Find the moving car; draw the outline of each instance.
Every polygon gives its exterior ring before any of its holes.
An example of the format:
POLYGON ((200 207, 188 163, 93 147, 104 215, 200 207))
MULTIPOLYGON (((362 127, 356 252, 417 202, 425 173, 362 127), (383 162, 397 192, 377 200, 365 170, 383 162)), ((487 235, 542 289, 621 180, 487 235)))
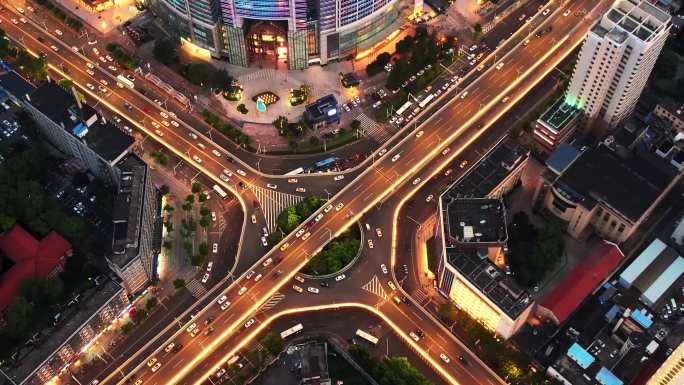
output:
POLYGON ((450 362, 450 361, 449 357, 444 354, 445 353, 440 353, 440 357, 442 360, 443 361, 447 364, 451 363, 450 362))
POLYGON ((275 190, 277 189, 277 185, 269 183, 266 186, 270 189, 275 190))
POLYGON ((154 365, 151 369, 152 372, 156 372, 161 366, 162 365, 159 361, 158 363, 154 365))
POLYGON ((335 208, 336 211, 340 211, 343 207, 344 205, 343 203, 339 203, 335 208))
POLYGON ((208 280, 210 276, 210 274, 209 273, 205 273, 202 279, 201 280, 202 283, 206 283, 208 280))
POLYGON ((251 325, 255 323, 255 320, 252 318, 250 319, 246 322, 244 326, 245 328, 249 328, 251 325))
POLYGON ((213 253, 217 253, 218 249, 218 245, 217 243, 213 243, 212 247, 212 251, 213 253))
POLYGON ((321 291, 317 288, 313 287, 308 287, 307 290, 308 291, 315 294, 319 294, 320 292, 321 291))
POLYGON ((388 270, 385 264, 381 264, 380 266, 381 270, 383 273, 384 274, 388 274, 388 270))
POLYGON ((230 305, 231 303, 232 302, 228 301, 224 303, 220 306, 220 308, 222 311, 227 309, 230 305))
POLYGON ((227 300, 227 297, 228 296, 224 295, 218 299, 217 302, 219 305, 223 303, 227 300))
POLYGON ((396 290, 396 287, 392 281, 388 281, 387 285, 388 283, 388 285, 392 290, 396 290))
POLYGON ((247 290, 247 288, 243 286, 243 288, 242 286, 238 292, 239 297, 240 296, 244 294, 247 290))
POLYGON ((292 287, 294 291, 299 292, 297 293, 302 293, 303 291, 303 290, 300 286, 296 285, 293 285, 292 287))
POLYGON ((346 278, 345 274, 341 274, 336 277, 335 276, 335 281, 338 282, 339 282, 345 279, 346 278))
POLYGON ((151 358, 151 359, 147 361, 147 366, 150 367, 154 366, 157 362, 158 361, 156 357, 155 357, 151 358))
POLYGON ((367 241, 369 249, 373 249, 374 248, 374 244, 372 239, 368 239, 368 241, 367 241))
POLYGON ((172 342, 166 346, 164 350, 164 351, 168 353, 169 352, 175 347, 175 343, 173 342, 172 342))
POLYGON ((344 179, 344 175, 337 175, 332 179, 335 181, 339 181, 344 179))

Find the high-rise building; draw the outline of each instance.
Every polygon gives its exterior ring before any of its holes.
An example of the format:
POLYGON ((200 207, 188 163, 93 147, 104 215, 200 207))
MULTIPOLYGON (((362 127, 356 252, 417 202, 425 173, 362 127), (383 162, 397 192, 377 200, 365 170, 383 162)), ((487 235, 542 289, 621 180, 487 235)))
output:
POLYGON ((216 58, 226 57, 233 65, 248 66, 252 61, 257 63, 285 61, 290 69, 302 69, 313 63, 325 64, 330 60, 359 54, 370 48, 400 26, 403 21, 402 12, 407 13, 413 10, 412 6, 401 7, 406 0, 182 0, 156 0, 152 8, 165 20, 169 30, 178 36, 183 44, 188 44, 216 58))
POLYGON ((668 35, 671 26, 670 15, 645 0, 618 0, 590 29, 580 53, 570 86, 567 93, 567 102, 584 110, 584 127, 597 127, 603 130, 613 128, 630 114, 634 108, 668 35))

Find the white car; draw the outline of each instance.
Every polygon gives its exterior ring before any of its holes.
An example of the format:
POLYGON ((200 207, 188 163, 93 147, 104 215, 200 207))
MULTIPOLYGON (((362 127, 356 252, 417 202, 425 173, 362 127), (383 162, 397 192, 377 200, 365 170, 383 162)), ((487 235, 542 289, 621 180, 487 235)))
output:
POLYGON ((99 87, 98 85, 98 90, 103 93, 107 93, 108 91, 106 87, 100 85, 99 87))
POLYGON ((91 76, 95 76, 95 72, 93 70, 89 69, 87 69, 86 72, 91 76))
POLYGON ((563 14, 564 17, 567 17, 571 12, 570 10, 566 10, 563 14))
POLYGON ((159 362, 155 364, 151 369, 152 372, 155 372, 163 365, 159 362))
POLYGON ((105 57, 107 61, 112 62, 113 62, 114 59, 109 55, 106 55, 105 57))
POLYGON ((219 369, 216 373, 216 378, 220 378, 219 379, 226 373, 226 369, 224 368, 219 369))
POLYGON ((90 62, 87 62, 86 64, 87 68, 92 69, 94 69, 95 65, 90 62))
POLYGON ((324 210, 324 213, 328 213, 333 207, 333 205, 332 204, 328 205, 324 210))
POLYGON ((111 65, 109 65, 108 68, 111 71, 116 72, 117 70, 117 68, 115 66, 111 65))
POLYGON ((166 112, 162 111, 160 111, 160 115, 165 119, 168 119, 169 117, 169 116, 166 112))
POLYGON ((96 48, 94 46, 92 50, 95 55, 99 56, 99 50, 96 48))
POLYGON ((53 45, 50 46, 50 47, 53 51, 58 52, 59 50, 57 46, 53 45))
POLYGON ((368 239, 368 243, 367 241, 369 249, 373 249, 374 247, 374 243, 372 239, 368 239))
POLYGON ((381 264, 380 266, 381 270, 383 273, 384 274, 388 274, 388 270, 385 264, 381 264))
POLYGON ((252 318, 248 320, 244 325, 245 328, 249 328, 251 325, 255 323, 255 320, 252 318))
POLYGON ((344 175, 338 175, 334 177, 333 180, 335 181, 339 181, 344 179, 344 175))
POLYGON ((193 323, 187 327, 186 331, 189 333, 193 331, 196 327, 197 326, 196 323, 193 323))
POLYGON ((238 292, 238 296, 239 294, 240 296, 244 294, 247 290, 247 288, 243 286, 238 292))
POLYGON ((179 127, 179 123, 177 121, 173 120, 172 121, 171 119, 170 124, 175 127, 179 127))
POLYGON ((303 290, 300 286, 296 285, 293 285, 292 287, 294 291, 299 292, 297 293, 302 293, 303 291, 303 290))
POLYGON ((261 273, 257 275, 256 275, 254 279, 254 282, 258 282, 263 276, 261 273))
POLYGON ((245 277, 247 280, 251 279, 252 276, 254 276, 255 272, 256 271, 252 270, 248 272, 245 276, 245 277))
POLYGON ((231 302, 229 301, 226 302, 220 306, 220 308, 223 312, 225 310, 230 306, 231 302))
POLYGON ((496 69, 499 70, 504 66, 504 63, 503 62, 499 62, 496 66, 496 69))
POLYGON ((303 228, 299 230, 298 230, 296 234, 295 233, 296 238, 298 238, 302 236, 306 230, 307 229, 303 228))
POLYGON ((393 290, 396 290, 396 287, 392 281, 388 281, 387 283, 389 287, 393 290))
POLYGON ((197 135, 191 132, 188 134, 191 138, 196 140, 198 138, 197 135))
POLYGON ((223 174, 219 174, 219 178, 223 181, 225 182, 229 182, 229 177, 223 174))
POLYGON ((122 83, 118 82, 116 82, 116 86, 119 88, 123 89, 125 87, 122 83))
POLYGON ((544 16, 546 16, 550 13, 550 9, 548 8, 546 9, 542 12, 543 17, 544 16))
POLYGON ((338 282, 339 282, 345 279, 346 278, 345 274, 341 274, 336 277, 335 276, 335 281, 338 282))
POLYGON ((224 295, 218 299, 217 302, 219 305, 224 303, 227 299, 227 297, 228 296, 224 295))
POLYGON ((272 258, 267 258, 262 264, 263 267, 267 267, 272 264, 273 260, 272 258))
POLYGON ((450 362, 450 361, 449 357, 444 354, 445 353, 440 353, 440 357, 442 360, 443 361, 447 364, 451 363, 450 362))
POLYGON ((298 187, 294 190, 297 192, 301 193, 305 193, 306 191, 307 190, 303 187, 298 187))
POLYGON ((384 155, 387 151, 387 150, 388 149, 384 148, 380 150, 378 154, 378 156, 380 156, 384 155))
POLYGON ((400 157, 401 155, 399 154, 395 154, 397 155, 394 155, 391 159, 392 162, 396 162, 400 157))
POLYGON ((54 32, 56 35, 61 36, 63 35, 63 32, 61 30, 57 29, 54 32))
POLYGON ((378 238, 382 238, 383 232, 382 234, 382 230, 380 228, 376 228, 375 230, 376 232, 376 236, 377 234, 378 238))
POLYGON ((422 130, 418 132, 417 132, 415 136, 416 138, 420 138, 424 133, 424 131, 422 130))
POLYGON ((108 83, 105 79, 101 79, 100 82, 102 85, 107 86, 108 86, 108 83))
POLYGON ((277 185, 269 183, 266 186, 270 189, 275 190, 277 189, 277 185))
POLYGON ((344 205, 343 203, 339 203, 335 208, 336 211, 340 211, 343 207, 344 205))
POLYGON ((164 126, 169 127, 170 125, 170 124, 167 120, 163 120, 162 123, 164 126))
POLYGON ((202 283, 206 283, 208 280, 210 276, 210 274, 209 273, 205 273, 202 279, 201 280, 202 283))
POLYGON ((156 134, 161 137, 165 136, 164 135, 164 133, 159 130, 155 130, 155 134, 156 134))
POLYGON ((213 243, 212 247, 212 251, 213 253, 217 253, 218 251, 218 245, 217 243, 213 243))
POLYGON ((314 218, 315 222, 318 222, 323 218, 324 214, 322 213, 320 213, 314 218))
POLYGON ((420 184, 421 178, 419 177, 417 178, 415 178, 412 182, 413 185, 417 185, 419 182, 420 184))
POLYGON ((197 155, 193 155, 192 158, 195 162, 200 163, 202 163, 201 157, 200 159, 197 155))
POLYGON ((418 342, 420 339, 420 337, 412 331, 412 332, 409 333, 409 335, 414 341, 418 342))
POLYGON ((308 287, 307 289, 310 293, 319 294, 320 290, 318 288, 312 287, 308 287))
MULTIPOLYGON (((217 150, 216 149, 212 149, 212 154, 215 155, 215 156, 220 158, 221 157, 221 153, 217 150)), ((177 127, 178 123, 174 121, 170 122, 173 123, 171 124, 176 123, 176 127, 177 127)))
POLYGON ((501 102, 505 104, 509 99, 508 95, 507 97, 506 95, 502 100, 501 102))
POLYGON ((292 184, 294 183, 298 183, 298 179, 296 178, 289 178, 287 181, 287 182, 292 184))
POLYGON ((89 83, 88 84, 87 82, 86 87, 89 89, 93 91, 95 90, 95 86, 93 84, 89 83))
POLYGON ((468 92, 469 91, 464 91, 461 95, 460 97, 461 99, 465 99, 466 96, 467 98, 468 92))
POLYGON ((213 266, 213 262, 211 261, 209 262, 208 262, 207 266, 206 271, 209 272, 212 270, 213 266))
POLYGON ((107 62, 105 58, 106 57, 101 56, 100 55, 98 59, 102 62, 105 63, 107 62))
POLYGON ((217 219, 216 213, 215 212, 211 212, 211 218, 214 223, 217 219))
POLYGON ((245 175, 246 177, 246 172, 240 169, 237 169, 236 172, 240 175, 244 177, 245 175))
POLYGON ((268 242, 266 236, 262 236, 260 239, 262 244, 262 246, 266 247, 268 246, 268 242))

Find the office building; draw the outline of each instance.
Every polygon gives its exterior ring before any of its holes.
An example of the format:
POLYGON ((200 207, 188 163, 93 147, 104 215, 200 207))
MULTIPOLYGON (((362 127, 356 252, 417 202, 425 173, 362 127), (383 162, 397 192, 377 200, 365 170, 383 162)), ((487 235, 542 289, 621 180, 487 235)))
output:
POLYGON ((570 141, 577 128, 581 115, 581 110, 576 106, 567 103, 563 96, 546 111, 534 122, 534 133, 535 147, 541 154, 549 154, 555 150, 559 145, 570 141))
POLYGON ((661 102, 656 105, 653 114, 664 120, 668 122, 679 132, 684 132, 684 104, 680 104, 668 102, 661 102))
POLYGON ((73 364, 76 360, 81 359, 81 363, 85 364, 94 359, 99 360, 96 355, 87 353, 90 347, 95 346, 99 337, 114 320, 122 316, 130 304, 125 290, 114 281, 102 277, 97 280, 97 285, 80 294, 78 300, 71 300, 72 304, 62 310, 59 314, 59 322, 55 322, 55 327, 44 329, 37 333, 25 344, 20 346, 16 352, 16 358, 10 367, 4 367, 2 371, 18 385, 43 385, 51 381, 61 374, 63 369, 73 364))
POLYGON ((587 128, 593 128, 598 137, 603 137, 602 133, 614 128, 632 112, 643 89, 669 33, 671 25, 670 15, 645 0, 617 0, 612 6, 588 31, 566 96, 566 102, 582 109, 584 114, 583 125, 587 128))
POLYGON ((507 247, 506 211, 501 197, 517 185, 529 157, 529 150, 506 139, 498 144, 477 164, 472 167, 467 174, 448 189, 439 199, 437 218, 434 228, 434 235, 437 240, 433 245, 435 253, 440 256, 437 274, 437 289, 440 294, 450 299, 473 318, 479 320, 486 328, 507 339, 523 326, 533 304, 531 296, 516 283, 509 274, 505 273, 507 247))
POLYGON ((402 17, 413 11, 412 1, 403 0, 194 0, 155 0, 152 4, 152 9, 165 20, 167 27, 175 33, 187 47, 196 53, 217 58, 225 57, 233 64, 247 67, 250 63, 287 62, 289 69, 302 69, 313 63, 325 64, 331 60, 359 54, 385 38, 392 32, 398 30, 403 21, 402 17))
POLYGON ((99 117, 94 108, 81 102, 78 93, 73 89, 69 92, 50 80, 22 98, 22 105, 39 127, 42 135, 46 140, 65 155, 80 163, 83 169, 88 171, 108 185, 113 186, 118 186, 120 179, 120 172, 114 165, 130 151, 134 143, 133 138, 99 117))
POLYGON ((684 383, 684 342, 682 342, 670 355, 654 374, 646 383, 646 385, 678 385, 684 383))
POLYGON ((627 240, 652 212, 681 177, 681 173, 667 160, 640 146, 632 148, 622 146, 611 136, 596 146, 581 151, 569 145, 560 146, 546 161, 546 170, 542 173, 534 195, 534 205, 544 213, 559 218, 566 226, 565 231, 574 238, 584 238, 590 235, 592 231, 607 240, 617 243, 621 243, 627 240))
POLYGON ((124 287, 129 295, 134 295, 143 290, 152 279, 157 278, 157 260, 161 245, 161 235, 160 198, 156 189, 152 183, 147 165, 137 156, 130 154, 116 165, 121 171, 121 182, 115 198, 112 216, 113 225, 112 246, 112 254, 106 258, 110 268, 121 280, 124 287))

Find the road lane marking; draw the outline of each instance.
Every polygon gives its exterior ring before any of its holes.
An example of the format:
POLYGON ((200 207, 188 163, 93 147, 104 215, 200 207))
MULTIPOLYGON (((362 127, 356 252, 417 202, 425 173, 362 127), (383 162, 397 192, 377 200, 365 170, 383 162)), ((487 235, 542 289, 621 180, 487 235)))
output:
POLYGON ((174 369, 180 365, 184 360, 184 358, 182 358, 171 367, 174 368, 174 369))

